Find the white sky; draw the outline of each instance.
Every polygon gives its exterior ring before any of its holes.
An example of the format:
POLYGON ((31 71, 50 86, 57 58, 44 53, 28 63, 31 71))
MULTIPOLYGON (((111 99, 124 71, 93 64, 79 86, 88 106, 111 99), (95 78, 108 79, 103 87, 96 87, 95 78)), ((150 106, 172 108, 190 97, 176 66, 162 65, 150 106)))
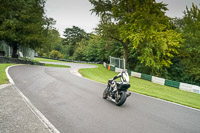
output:
MULTIPOLYGON (((92 6, 88 0, 47 0, 45 8, 46 8, 46 13, 48 17, 53 17, 55 21, 56 19, 56 24, 55 26, 59 31, 62 36, 64 29, 66 28, 70 28, 73 26, 77 26, 83 29, 88 33, 92 32, 97 25, 99 21, 99 19, 95 14, 91 14, 90 8, 92 10, 92 6)), ((169 5, 166 7, 170 10, 166 12, 167 15, 171 17, 181 17, 183 16, 183 12, 186 8, 186 5, 191 8, 192 2, 198 5, 200 4, 200 0, 157 0, 155 1, 160 2, 162 1, 169 5)))

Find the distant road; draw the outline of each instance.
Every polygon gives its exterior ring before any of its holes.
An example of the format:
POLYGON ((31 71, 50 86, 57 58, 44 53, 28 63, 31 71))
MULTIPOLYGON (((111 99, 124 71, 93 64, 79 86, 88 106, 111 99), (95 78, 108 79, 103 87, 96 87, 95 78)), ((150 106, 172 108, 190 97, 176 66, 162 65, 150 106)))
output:
POLYGON ((133 93, 127 100, 123 106, 119 107, 113 103, 102 98, 103 91, 106 85, 88 80, 74 75, 70 73, 70 70, 74 68, 76 69, 84 67, 93 67, 95 66, 80 64, 71 64, 72 68, 59 68, 25 65, 13 67, 9 69, 9 73, 18 87, 23 93, 46 117, 61 133, 200 133, 200 111, 195 110, 184 107, 141 95, 133 93))

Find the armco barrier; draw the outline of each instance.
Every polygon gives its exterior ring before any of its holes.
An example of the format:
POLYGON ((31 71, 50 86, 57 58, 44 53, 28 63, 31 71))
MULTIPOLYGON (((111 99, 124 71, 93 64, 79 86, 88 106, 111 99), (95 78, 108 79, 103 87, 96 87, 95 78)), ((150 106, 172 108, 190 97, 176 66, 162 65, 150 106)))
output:
POLYGON ((111 66, 110 65, 110 70, 113 71, 115 71, 115 67, 111 66))
POLYGON ((135 72, 132 71, 131 74, 131 76, 139 78, 141 78, 141 73, 135 72))
POLYGON ((195 85, 192 85, 192 92, 200 94, 200 87, 195 85))
POLYGON ((142 72, 141 78, 146 80, 151 81, 152 80, 152 76, 151 75, 143 74, 142 72))
MULTIPOLYGON (((134 77, 141 78, 146 80, 151 81, 154 83, 161 84, 159 85, 164 85, 177 88, 183 90, 196 93, 200 94, 200 87, 195 85, 185 84, 187 83, 182 83, 178 82, 165 79, 149 75, 145 74, 140 74, 142 73, 135 72, 128 70, 129 75, 130 75, 134 77)), ((123 71, 123 69, 118 68, 111 65, 110 68, 111 71, 119 72, 118 73, 123 71)), ((109 67, 109 65, 105 63, 103 63, 105 68, 108 69, 109 67)))
POLYGON ((123 71, 123 69, 117 68, 115 68, 115 72, 119 72, 118 73, 123 71))
POLYGON ((152 77, 152 82, 155 83, 162 85, 166 84, 165 83, 165 79, 153 76, 152 77))
POLYGON ((106 67, 106 63, 105 62, 103 63, 104 67, 106 67))
POLYGON ((172 87, 179 88, 180 84, 180 82, 173 81, 169 80, 166 79, 165 81, 165 85, 168 86, 172 87))
POLYGON ((200 87, 195 85, 188 84, 184 83, 180 83, 179 89, 186 91, 192 92, 200 94, 200 87))
POLYGON ((106 69, 108 69, 108 64, 106 64, 106 69))
POLYGON ((193 90, 193 85, 188 84, 184 83, 180 83, 179 89, 186 91, 192 92, 193 90))

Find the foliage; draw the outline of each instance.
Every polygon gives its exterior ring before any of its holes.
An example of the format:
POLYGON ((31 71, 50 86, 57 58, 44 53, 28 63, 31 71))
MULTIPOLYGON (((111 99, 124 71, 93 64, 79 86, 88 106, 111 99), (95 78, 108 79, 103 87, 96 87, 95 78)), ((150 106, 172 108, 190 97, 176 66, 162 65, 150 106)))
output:
POLYGON ((63 58, 71 60, 94 61, 104 61, 109 62, 109 56, 121 57, 125 57, 127 62, 127 68, 136 71, 161 77, 173 80, 196 84, 200 84, 200 71, 199 67, 200 39, 199 41, 200 31, 200 26, 199 10, 197 6, 193 5, 191 9, 186 8, 185 16, 182 18, 171 19, 165 15, 166 8, 166 4, 157 2, 154 0, 146 0, 142 1, 138 0, 89 0, 93 6, 92 12, 101 17, 101 21, 96 29, 96 34, 89 34, 79 27, 74 26, 71 28, 66 28, 64 34, 64 39, 60 38, 58 32, 50 26, 54 23, 52 19, 47 21, 50 22, 49 27, 48 32, 44 32, 48 35, 49 40, 46 40, 45 48, 41 48, 39 54, 49 57, 50 51, 55 50, 63 54, 63 58))
POLYGON ((63 40, 63 45, 67 45, 66 48, 67 52, 64 53, 68 55, 67 56, 69 59, 72 55, 73 56, 74 52, 76 49, 77 42, 78 43, 83 39, 88 39, 89 37, 89 35, 82 29, 78 27, 74 26, 71 28, 66 28, 64 32, 64 36, 65 38, 63 40))
POLYGON ((138 60, 140 60, 140 63, 144 63, 146 67, 151 68, 154 74, 164 67, 168 67, 172 64, 171 60, 178 51, 177 49, 180 47, 180 43, 182 40, 180 34, 179 34, 173 30, 170 29, 169 24, 169 20, 167 16, 165 16, 164 11, 167 9, 165 4, 161 3, 156 3, 156 2, 152 0, 148 0, 145 2, 133 3, 131 4, 135 4, 134 9, 135 11, 132 13, 126 13, 125 19, 126 18, 127 19, 127 23, 122 27, 121 28, 121 37, 125 40, 130 40, 132 44, 134 49, 137 51, 138 55, 138 60))
POLYGON ((122 54, 122 49, 121 44, 118 43, 118 42, 111 40, 104 40, 106 39, 102 37, 97 35, 91 35, 90 39, 88 40, 83 39, 81 42, 79 42, 73 56, 74 61, 75 60, 93 61, 106 61, 106 63, 109 59, 109 56, 121 56, 122 54))
POLYGON ((52 25, 56 23, 55 22, 52 18, 48 18, 45 16, 44 8, 45 0, 21 0, 17 1, 2 1, 0 4, 0 9, 1 13, 0 18, 0 38, 1 40, 5 40, 7 44, 11 46, 13 49, 13 53, 12 57, 17 57, 17 51, 20 45, 21 46, 25 46, 33 49, 39 51, 39 53, 42 53, 47 56, 48 52, 46 52, 52 50, 51 49, 51 43, 56 39, 51 36, 53 34, 49 32, 54 32, 52 25), (47 51, 44 53, 44 49, 47 51))
POLYGON ((45 29, 46 21, 44 15, 44 5, 45 1, 43 0, 21 0, 15 1, 17 0, 11 1, 5 1, 5 0, 0 2, 0 13, 1 11, 0 18, 0 38, 1 40, 5 40, 7 44, 9 44, 13 49, 13 53, 12 57, 16 57, 17 49, 21 46, 26 46, 34 49, 34 48, 38 47, 42 45, 45 39, 44 33, 45 29))
POLYGON ((194 3, 190 9, 186 8, 186 11, 184 11, 184 15, 183 20, 184 24, 182 28, 182 31, 183 37, 185 40, 182 47, 181 48, 181 54, 182 58, 183 58, 181 62, 183 65, 185 69, 185 75, 187 75, 189 81, 195 81, 199 83, 200 86, 200 83, 200 43, 200 10, 197 5, 195 7, 194 3))
POLYGON ((50 52, 50 57, 54 59, 59 59, 63 58, 63 56, 59 51, 53 50, 50 52))
MULTIPOLYGON (((123 19, 117 16, 115 10, 116 4, 117 6, 120 2, 121 1, 108 0, 104 1, 94 0, 89 0, 93 6, 93 8, 91 11, 97 15, 100 16, 101 20, 99 26, 98 24, 98 28, 96 30, 99 35, 101 35, 108 40, 108 38, 113 40, 118 41, 119 45, 120 43, 123 49, 123 55, 125 59, 126 62, 127 62, 128 58, 128 46, 129 42, 128 40, 124 42, 123 39, 120 38, 120 27, 126 22, 123 22, 123 19)), ((119 9, 119 10, 124 7, 118 7, 119 9)), ((123 14, 124 13, 120 14, 123 15, 123 14)))
POLYGON ((96 0, 90 0, 94 7, 91 12, 94 12, 101 17, 101 22, 98 26, 97 30, 101 35, 109 37, 118 41, 122 44, 124 51, 124 57, 127 61, 130 51, 129 44, 131 43, 138 54, 138 60, 140 60, 140 63, 144 63, 146 67, 152 68, 152 72, 157 72, 161 69, 166 66, 168 67, 172 64, 171 60, 178 51, 177 50, 180 46, 181 38, 180 34, 170 29, 169 24, 169 18, 165 14, 166 9, 167 11, 166 5, 162 3, 158 3, 154 0, 147 0, 143 1, 135 0, 106 0, 102 1, 96 0))
POLYGON ((64 49, 62 47, 62 38, 61 40, 59 32, 55 29, 53 28, 49 28, 47 32, 46 30, 46 35, 45 39, 46 38, 45 42, 44 42, 42 47, 37 48, 36 50, 39 55, 40 56, 44 57, 48 57, 51 55, 49 55, 52 50, 62 51, 60 50, 64 49))
POLYGON ((77 42, 79 42, 84 38, 88 38, 88 34, 82 29, 78 27, 74 26, 71 28, 66 28, 64 32, 64 38, 65 36, 64 43, 66 45, 76 45, 77 42))

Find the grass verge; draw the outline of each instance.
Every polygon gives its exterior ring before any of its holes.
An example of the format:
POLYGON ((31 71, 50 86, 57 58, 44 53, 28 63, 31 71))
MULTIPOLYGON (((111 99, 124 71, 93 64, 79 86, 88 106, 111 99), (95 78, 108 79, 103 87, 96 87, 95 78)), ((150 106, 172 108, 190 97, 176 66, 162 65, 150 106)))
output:
MULTIPOLYGON (((195 108, 200 109, 200 94, 193 93, 181 90, 174 88, 153 83, 152 82, 137 78, 131 77, 130 78, 130 82, 131 86, 130 91, 146 95, 158 98, 169 101, 177 103, 191 107, 195 108)), ((106 69, 102 66, 104 65, 96 65, 99 67, 95 68, 90 68, 80 69, 79 71, 84 77, 103 83, 107 84, 108 79, 110 79, 117 75, 118 74, 114 72, 106 69)))
POLYGON ((8 66, 15 65, 13 64, 0 64, 0 85, 3 84, 7 84, 8 83, 8 79, 5 71, 8 66))
POLYGON ((50 67, 59 67, 66 68, 70 68, 70 66, 64 65, 51 64, 46 64, 45 62, 45 66, 50 67))
POLYGON ((66 63, 67 62, 56 60, 51 59, 39 58, 35 57, 34 60, 37 61, 41 62, 39 61, 44 62, 61 62, 64 63, 62 62, 66 63))

